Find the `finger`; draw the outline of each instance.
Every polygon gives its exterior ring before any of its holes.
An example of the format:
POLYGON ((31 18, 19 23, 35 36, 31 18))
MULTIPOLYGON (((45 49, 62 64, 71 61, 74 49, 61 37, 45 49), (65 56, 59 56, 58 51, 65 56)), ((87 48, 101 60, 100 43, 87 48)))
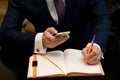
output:
POLYGON ((100 61, 103 57, 103 52, 101 50, 100 53, 98 57, 98 58, 100 61))
POLYGON ((93 61, 87 61, 86 63, 90 65, 95 65, 99 63, 99 60, 95 60, 93 61))
POLYGON ((86 57, 87 55, 87 53, 88 47, 84 48, 83 47, 82 52, 83 56, 86 57))
POLYGON ((69 38, 70 36, 68 34, 67 36, 55 37, 53 39, 54 42, 57 42, 62 41, 69 38))
POLYGON ((47 27, 47 32, 48 32, 53 35, 58 33, 58 31, 53 27, 49 27, 48 29, 47 27))
POLYGON ((94 46, 92 47, 92 51, 85 59, 86 62, 92 63, 96 60, 97 60, 98 57, 100 53, 99 52, 98 47, 94 46))
POLYGON ((65 36, 67 37, 64 37, 55 41, 51 42, 53 44, 59 45, 66 41, 68 38, 69 40, 69 36, 65 36))
POLYGON ((97 64, 99 61, 100 63, 100 61, 102 57, 102 53, 100 51, 99 55, 94 56, 88 59, 87 63, 92 64, 97 64))
POLYGON ((89 57, 87 61, 90 63, 95 62, 97 59, 98 61, 98 56, 94 56, 90 58, 89 57))
POLYGON ((88 59, 92 58, 93 57, 98 57, 100 53, 100 49, 98 47, 94 46, 92 48, 92 52, 88 55, 88 59))
POLYGON ((45 38, 49 40, 47 41, 52 41, 54 37, 54 36, 52 35, 57 33, 57 30, 56 30, 52 27, 48 28, 47 28, 44 33, 45 38))
POLYGON ((47 45, 49 48, 53 48, 61 44, 66 41, 69 37, 68 35, 68 37, 64 37, 62 40, 54 41, 47 41, 47 45))
POLYGON ((71 37, 69 36, 65 36, 64 35, 63 40, 62 39, 59 43, 59 45, 63 43, 69 39, 71 37))

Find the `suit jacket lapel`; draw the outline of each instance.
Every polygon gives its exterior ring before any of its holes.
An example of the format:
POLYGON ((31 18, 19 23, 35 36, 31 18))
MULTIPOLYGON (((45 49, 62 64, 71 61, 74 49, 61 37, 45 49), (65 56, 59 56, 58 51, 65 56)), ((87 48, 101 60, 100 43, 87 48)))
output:
POLYGON ((47 6, 46 0, 36 0, 36 3, 39 9, 40 9, 40 12, 42 14, 42 16, 44 16, 46 19, 49 20, 49 23, 55 24, 55 22, 50 14, 48 7, 47 6), (42 11, 44 11, 42 12, 42 11), (45 12, 43 13, 43 12, 45 12))

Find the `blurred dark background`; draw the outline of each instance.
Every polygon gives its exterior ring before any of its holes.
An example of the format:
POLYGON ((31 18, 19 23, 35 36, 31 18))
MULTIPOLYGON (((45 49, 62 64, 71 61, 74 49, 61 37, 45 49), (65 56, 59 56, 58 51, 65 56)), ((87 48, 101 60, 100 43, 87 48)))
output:
MULTIPOLYGON (((104 79, 102 80, 113 80, 117 79, 115 80, 119 79, 119 75, 118 75, 120 72, 119 66, 120 62, 119 63, 120 51, 120 0, 105 0, 107 8, 109 12, 111 23, 112 21, 111 30, 110 36, 108 40, 107 54, 104 55, 105 57, 103 64, 103 68, 104 66, 106 76, 110 78, 104 79)), ((17 80, 16 75, 13 73, 15 72, 13 72, 3 64, 1 60, 0 61, 0 80, 17 80)), ((0 25, 1 23, 3 18, 5 14, 8 4, 8 0, 0 0, 0 25)), ((32 24, 30 23, 28 22, 30 21, 25 21, 23 25, 23 27, 22 31, 25 32, 33 32, 34 30, 34 28, 32 24)), ((0 46, 0 50, 2 49, 0 46)))

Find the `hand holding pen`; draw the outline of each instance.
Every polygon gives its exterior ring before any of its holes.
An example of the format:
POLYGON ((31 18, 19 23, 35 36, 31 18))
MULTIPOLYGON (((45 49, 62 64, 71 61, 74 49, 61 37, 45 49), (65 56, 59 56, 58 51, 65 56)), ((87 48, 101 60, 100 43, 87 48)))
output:
POLYGON ((100 62, 101 58, 103 54, 100 48, 100 46, 99 48, 95 42, 94 44, 94 42, 96 35, 94 35, 92 40, 89 44, 89 45, 85 47, 82 51, 82 52, 84 56, 84 62, 87 64, 94 65, 100 62))

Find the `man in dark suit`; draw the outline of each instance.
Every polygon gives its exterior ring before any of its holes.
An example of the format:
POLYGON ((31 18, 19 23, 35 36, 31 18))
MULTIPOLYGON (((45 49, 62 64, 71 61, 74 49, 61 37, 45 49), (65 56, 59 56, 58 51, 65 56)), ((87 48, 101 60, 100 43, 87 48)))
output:
POLYGON ((6 65, 14 71, 15 71, 21 80, 26 77, 27 67, 29 56, 30 56, 34 53, 39 53, 44 54, 46 51, 58 49, 63 50, 67 48, 70 48, 81 49, 83 54, 88 60, 87 64, 97 64, 100 60, 102 56, 106 51, 106 47, 107 41, 110 31, 110 23, 108 13, 106 9, 104 0, 63 0, 65 8, 64 20, 61 22, 59 21, 57 11, 54 4, 53 0, 9 0, 9 3, 7 11, 1 26, 0 33, 0 45, 2 46, 1 57, 4 62, 5 66, 6 65), (35 28, 35 32, 33 33, 28 32, 30 33, 25 32, 25 33, 21 32, 22 23, 25 18, 33 24, 35 28), (89 43, 91 40, 94 33, 96 36, 95 40, 95 44, 94 44, 90 55, 86 56, 89 45, 89 43), (64 31, 71 31, 70 35, 69 35, 62 37, 56 37, 53 35, 59 33, 57 32, 62 32, 64 31))

